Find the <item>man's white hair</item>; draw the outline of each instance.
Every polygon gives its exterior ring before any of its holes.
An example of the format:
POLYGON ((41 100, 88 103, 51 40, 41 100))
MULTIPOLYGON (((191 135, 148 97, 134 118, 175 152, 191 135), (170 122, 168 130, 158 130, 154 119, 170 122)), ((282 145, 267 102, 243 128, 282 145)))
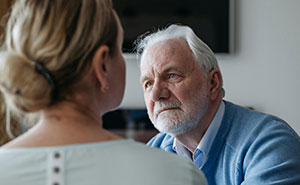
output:
POLYGON ((142 35, 136 42, 137 46, 137 53, 142 55, 139 56, 142 56, 145 51, 152 46, 160 42, 172 39, 176 39, 181 38, 185 39, 190 48, 197 63, 201 68, 208 72, 212 69, 219 69, 219 68, 216 57, 215 56, 211 49, 196 35, 190 27, 181 25, 171 24, 173 25, 171 25, 165 29, 149 34, 142 35))
MULTIPOLYGON (((197 64, 203 71, 206 78, 212 69, 216 69, 220 70, 217 60, 212 50, 198 37, 190 27, 176 24, 172 24, 165 29, 159 30, 153 33, 146 32, 148 33, 142 35, 135 41, 138 59, 138 62, 149 47, 161 42, 173 39, 181 39, 181 38, 185 39, 188 45, 191 50, 197 64)), ((222 92, 224 97, 224 91, 222 87, 222 92)), ((223 85, 223 82, 220 83, 223 85)))

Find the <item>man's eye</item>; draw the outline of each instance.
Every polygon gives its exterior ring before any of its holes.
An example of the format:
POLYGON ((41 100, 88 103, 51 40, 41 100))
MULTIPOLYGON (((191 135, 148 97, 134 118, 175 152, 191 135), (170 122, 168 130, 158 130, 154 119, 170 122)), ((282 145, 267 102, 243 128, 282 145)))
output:
POLYGON ((169 78, 173 78, 177 77, 177 75, 172 73, 170 75, 169 73, 169 78))
POLYGON ((151 86, 152 86, 152 82, 146 82, 145 84, 145 88, 147 88, 151 86))

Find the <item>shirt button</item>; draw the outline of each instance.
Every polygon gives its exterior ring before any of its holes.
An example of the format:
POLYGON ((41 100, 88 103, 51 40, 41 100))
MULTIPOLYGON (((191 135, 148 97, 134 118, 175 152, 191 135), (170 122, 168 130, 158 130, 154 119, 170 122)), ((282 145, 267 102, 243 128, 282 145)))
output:
POLYGON ((60 168, 58 167, 54 167, 53 170, 55 173, 59 173, 60 172, 60 168))
POLYGON ((54 155, 54 158, 58 159, 59 157, 60 159, 60 155, 57 151, 54 155))

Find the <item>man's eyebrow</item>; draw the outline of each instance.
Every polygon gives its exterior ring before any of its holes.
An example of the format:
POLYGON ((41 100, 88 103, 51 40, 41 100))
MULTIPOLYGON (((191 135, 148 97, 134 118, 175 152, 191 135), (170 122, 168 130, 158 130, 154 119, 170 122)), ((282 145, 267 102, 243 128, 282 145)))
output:
MULTIPOLYGON (((178 67, 171 66, 166 68, 160 73, 163 74, 167 73, 171 71, 175 71, 182 72, 178 67)), ((140 81, 140 83, 142 83, 150 78, 146 75, 143 76, 141 76, 140 81)))
POLYGON ((141 75, 140 82, 141 84, 147 80, 148 78, 148 76, 144 75, 142 77, 141 75))
POLYGON ((172 71, 177 71, 181 72, 181 70, 177 67, 172 66, 168 67, 161 72, 166 73, 172 71))

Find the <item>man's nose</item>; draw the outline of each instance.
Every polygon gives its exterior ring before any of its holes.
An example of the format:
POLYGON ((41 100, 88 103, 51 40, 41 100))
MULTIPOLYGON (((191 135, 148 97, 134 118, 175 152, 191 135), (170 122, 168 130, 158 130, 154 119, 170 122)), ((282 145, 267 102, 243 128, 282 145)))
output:
POLYGON ((153 85, 151 92, 151 97, 152 101, 156 102, 157 101, 163 100, 164 99, 168 99, 170 95, 170 93, 166 83, 158 80, 159 81, 156 81, 153 85))

